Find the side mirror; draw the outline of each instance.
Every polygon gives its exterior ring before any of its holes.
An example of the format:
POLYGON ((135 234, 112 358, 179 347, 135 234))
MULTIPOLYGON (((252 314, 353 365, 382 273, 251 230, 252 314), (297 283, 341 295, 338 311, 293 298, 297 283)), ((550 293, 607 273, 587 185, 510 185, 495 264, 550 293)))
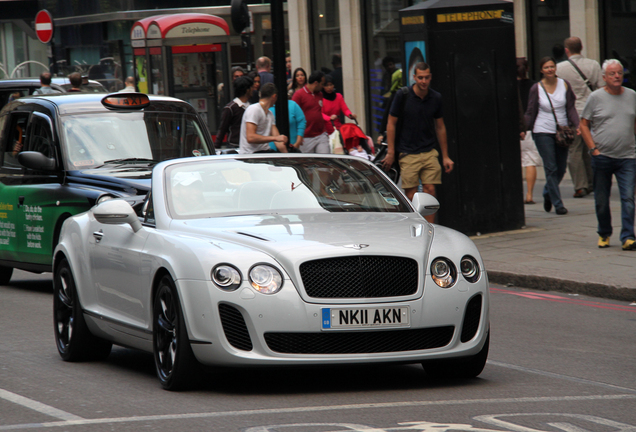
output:
POLYGON ((127 201, 119 199, 113 199, 100 203, 92 209, 92 212, 98 222, 105 224, 111 224, 115 225, 120 224, 129 224, 135 233, 141 229, 142 225, 134 210, 127 201))
POLYGON ((22 165, 28 168, 40 171, 53 171, 57 169, 57 164, 55 158, 50 158, 39 152, 31 151, 23 151, 17 155, 18 162, 22 165))
POLYGON ((440 205, 437 199, 431 195, 426 193, 420 192, 415 193, 413 198, 412 203, 418 213, 419 213, 423 216, 433 215, 440 209, 440 205))

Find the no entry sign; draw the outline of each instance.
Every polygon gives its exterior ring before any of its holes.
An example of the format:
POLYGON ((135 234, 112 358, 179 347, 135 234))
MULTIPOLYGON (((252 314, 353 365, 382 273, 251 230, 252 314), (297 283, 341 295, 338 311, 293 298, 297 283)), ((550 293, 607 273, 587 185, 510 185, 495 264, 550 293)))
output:
POLYGON ((43 43, 48 43, 52 39, 53 33, 53 20, 51 14, 46 10, 41 10, 36 14, 35 24, 35 28, 38 39, 43 43))

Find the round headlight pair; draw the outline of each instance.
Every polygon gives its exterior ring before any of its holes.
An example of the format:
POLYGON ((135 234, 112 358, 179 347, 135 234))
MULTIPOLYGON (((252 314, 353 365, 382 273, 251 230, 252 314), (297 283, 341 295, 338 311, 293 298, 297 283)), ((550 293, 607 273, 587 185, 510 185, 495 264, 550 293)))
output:
MULTIPOLYGON (((436 284, 443 288, 448 288, 453 286, 457 279, 457 272, 455 266, 452 261, 446 258, 436 258, 431 265, 431 275, 436 284)), ((462 275, 468 282, 473 283, 479 280, 480 276, 479 264, 473 256, 465 255, 460 262, 460 268, 462 275)))
MULTIPOLYGON (((275 268, 266 264, 257 264, 250 269, 249 274, 249 279, 252 287, 263 294, 273 294, 279 291, 282 287, 283 283, 283 279, 280 272, 275 268)), ((240 287, 242 280, 241 274, 238 269, 228 264, 220 264, 215 266, 211 273, 212 281, 220 288, 226 291, 234 291, 240 287)))

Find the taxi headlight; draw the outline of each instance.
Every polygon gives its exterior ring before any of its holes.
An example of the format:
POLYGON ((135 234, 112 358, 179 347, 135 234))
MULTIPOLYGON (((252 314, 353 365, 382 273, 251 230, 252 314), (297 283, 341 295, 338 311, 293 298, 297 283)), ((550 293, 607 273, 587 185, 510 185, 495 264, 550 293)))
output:
POLYGON ((443 288, 450 288, 455 284, 456 280, 456 270, 454 265, 449 259, 445 258, 436 258, 431 265, 431 274, 432 278, 437 285, 443 288))
POLYGON ((283 280, 280 272, 275 268, 266 264, 259 264, 252 267, 249 272, 249 279, 252 287, 263 294, 273 294, 277 292, 282 288, 283 280))
POLYGON ((242 278, 240 273, 237 269, 230 265, 226 264, 219 264, 213 268, 211 273, 212 281, 220 288, 226 291, 233 291, 239 288, 242 278))
POLYGON ((473 283, 477 282, 480 277, 480 273, 479 266, 475 258, 471 256, 467 255, 462 258, 460 264, 460 268, 463 276, 468 282, 473 283))

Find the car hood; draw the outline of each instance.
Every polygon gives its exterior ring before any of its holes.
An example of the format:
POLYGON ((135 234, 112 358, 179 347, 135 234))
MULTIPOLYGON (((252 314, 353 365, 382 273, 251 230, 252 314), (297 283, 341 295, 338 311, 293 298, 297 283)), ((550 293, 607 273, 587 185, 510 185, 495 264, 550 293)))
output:
POLYGON ((174 220, 171 225, 171 231, 181 231, 211 238, 217 241, 224 241, 266 253, 284 264, 294 265, 310 259, 356 255, 380 255, 409 256, 421 261, 427 252, 433 235, 433 228, 418 213, 330 213, 322 214, 269 215, 216 218, 180 221, 174 220))
POLYGON ((72 183, 80 184, 94 187, 99 189, 115 191, 133 195, 145 195, 150 189, 152 168, 135 166, 136 167, 129 166, 118 168, 110 168, 90 169, 78 171, 70 171, 66 179, 72 183))

